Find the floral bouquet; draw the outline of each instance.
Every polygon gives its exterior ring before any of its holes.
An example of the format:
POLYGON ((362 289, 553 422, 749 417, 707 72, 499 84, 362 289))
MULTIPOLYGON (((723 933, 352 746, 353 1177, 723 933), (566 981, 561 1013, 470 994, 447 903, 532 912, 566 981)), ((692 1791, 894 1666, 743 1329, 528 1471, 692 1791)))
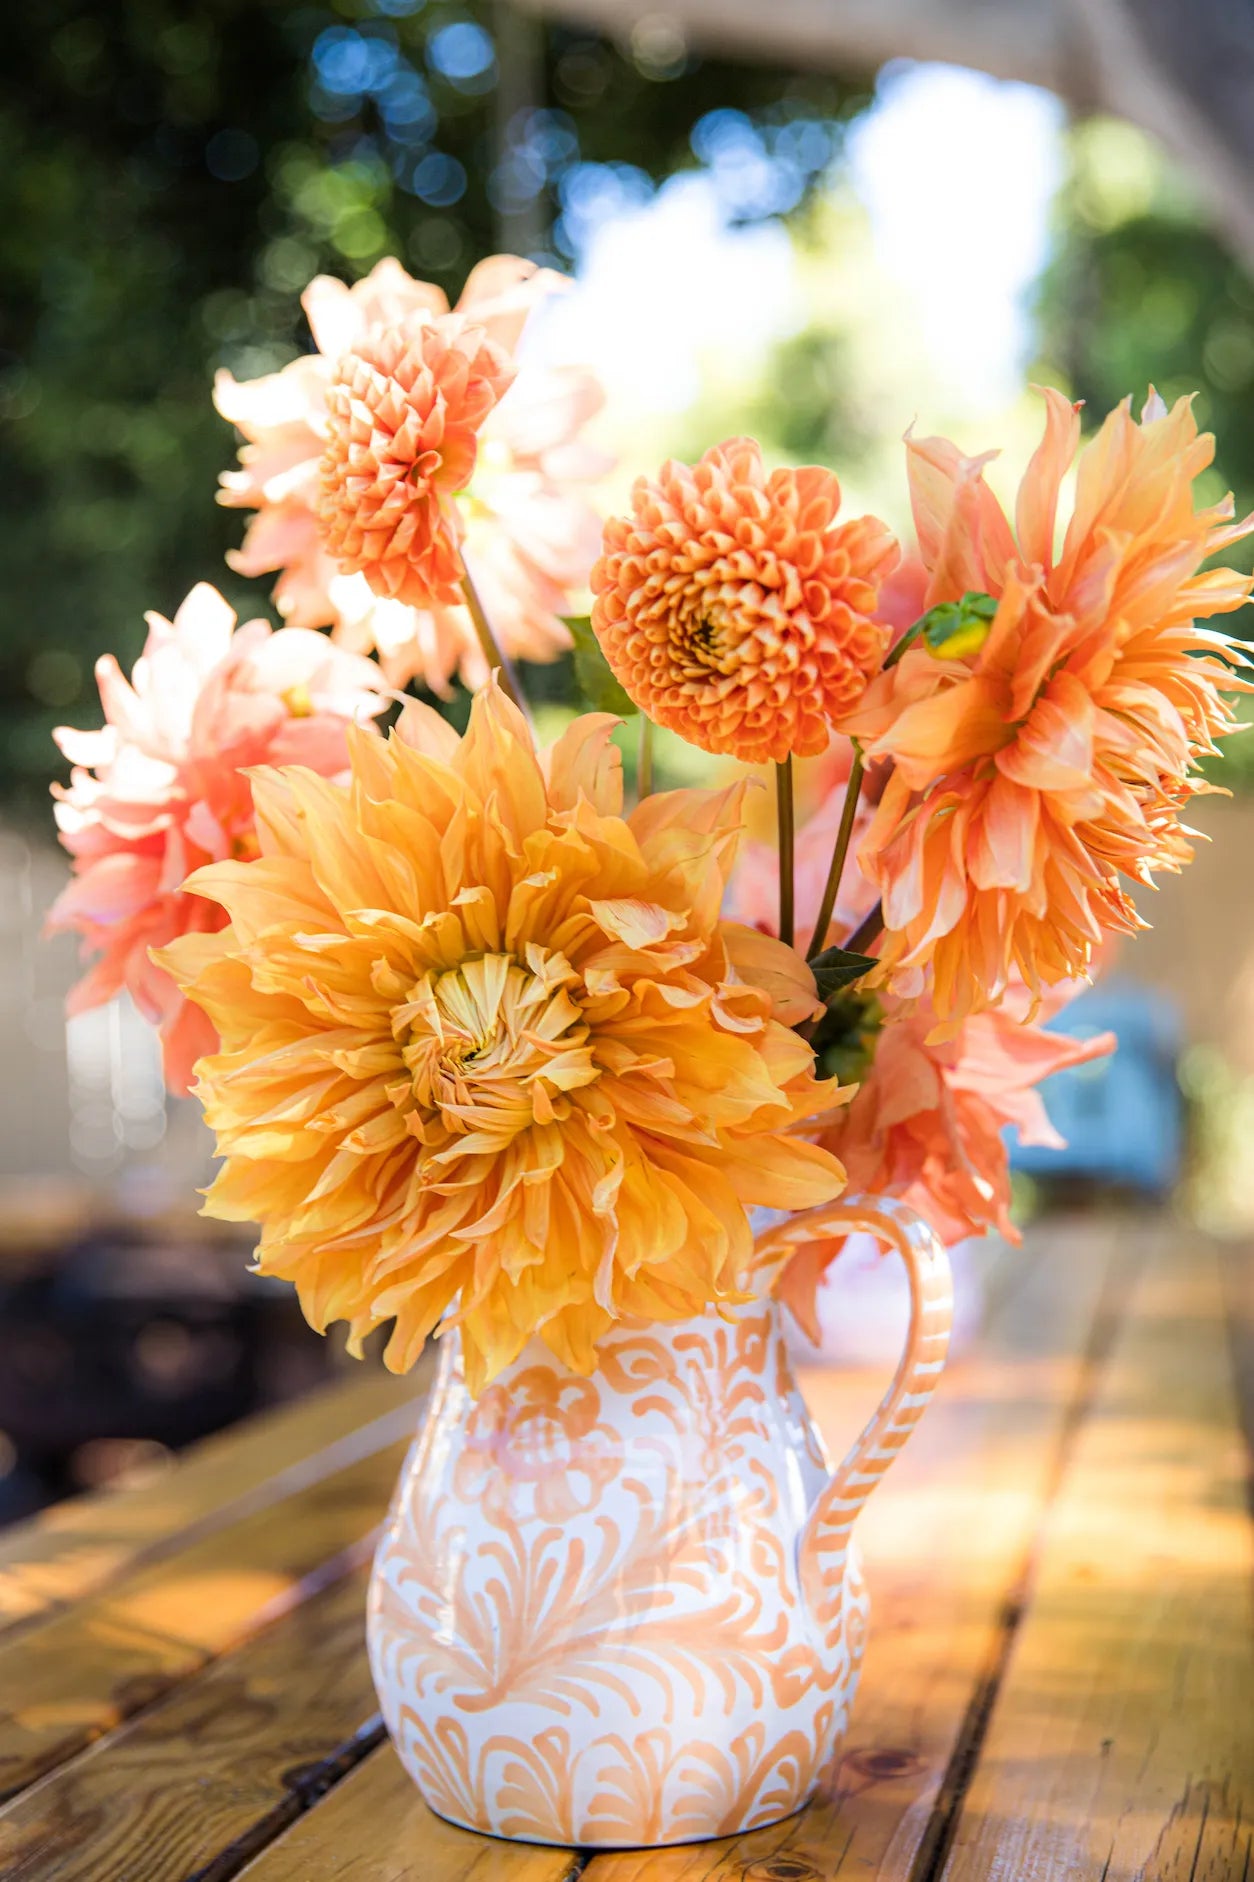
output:
POLYGON ((1193 498, 1212 451, 1185 401, 1118 407, 1082 447, 1078 409, 1046 390, 1044 435, 1007 518, 974 459, 942 439, 906 440, 915 540, 903 548, 876 518, 842 516, 838 478, 824 467, 767 469, 753 440, 734 439, 635 482, 628 513, 601 523, 591 497, 605 463, 582 435, 601 398, 589 372, 519 363, 523 324, 557 278, 500 257, 475 270, 456 309, 389 260, 352 288, 320 278, 304 296, 316 350, 248 385, 221 374, 216 401, 246 440, 221 500, 254 510, 235 568, 275 572, 283 628, 235 620, 213 589, 197 587, 170 623, 156 616, 131 682, 102 660, 103 731, 57 735, 75 770, 56 811, 75 869, 51 922, 81 931, 94 962, 72 998, 79 1009, 127 991, 161 1030, 170 1087, 198 1093, 223 1160, 205 1211, 258 1225, 257 1270, 291 1280, 315 1329, 346 1321, 351 1351, 387 1323, 386 1363, 402 1371, 442 1332, 441 1380, 375 1567, 370 1650, 392 1734, 434 1808, 475 1828, 559 1842, 668 1842, 773 1820, 803 1801, 844 1725, 866 1620, 848 1529, 936 1382, 947 1310, 940 1245, 1011 1222, 1004 1127, 1050 1142, 1038 1080, 1111 1047, 1044 1030, 1113 938, 1144 926, 1128 890, 1188 861, 1199 763, 1236 724, 1225 693, 1250 690, 1237 641, 1198 622, 1242 605, 1251 580, 1207 560, 1254 527, 1193 498), (869 1225, 901 1250, 912 1278, 913 1328, 894 1388, 851 1458, 830 1482, 777 1335, 780 1299, 811 1329, 824 1268, 851 1230, 869 1225), (517 666, 571 648, 586 706, 548 747, 536 742, 517 666), (723 774, 712 789, 654 789, 655 725, 717 757, 723 774), (760 768, 774 774, 777 844, 741 842, 760 768), (401 690, 415 680, 444 700, 458 678, 474 691, 466 730, 401 690), (630 803, 615 730, 634 716, 640 736, 630 803), (744 1717, 775 1722, 753 1756, 744 1717))

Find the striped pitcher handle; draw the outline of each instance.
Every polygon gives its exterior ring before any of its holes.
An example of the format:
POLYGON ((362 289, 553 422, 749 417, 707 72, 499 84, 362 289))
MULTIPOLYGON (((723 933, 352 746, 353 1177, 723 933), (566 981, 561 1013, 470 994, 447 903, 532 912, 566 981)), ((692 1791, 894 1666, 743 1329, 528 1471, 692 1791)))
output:
POLYGON ((927 1406, 944 1368, 952 1319, 952 1277, 946 1252, 933 1230, 915 1211, 892 1197, 854 1197, 798 1213, 764 1234, 758 1245, 758 1259, 768 1264, 801 1245, 837 1233, 868 1232, 902 1256, 910 1288, 910 1319, 904 1348, 891 1384, 872 1418, 815 1502, 798 1544, 798 1567, 804 1599, 815 1625, 826 1633, 839 1619, 850 1536, 862 1507, 908 1439, 927 1406))

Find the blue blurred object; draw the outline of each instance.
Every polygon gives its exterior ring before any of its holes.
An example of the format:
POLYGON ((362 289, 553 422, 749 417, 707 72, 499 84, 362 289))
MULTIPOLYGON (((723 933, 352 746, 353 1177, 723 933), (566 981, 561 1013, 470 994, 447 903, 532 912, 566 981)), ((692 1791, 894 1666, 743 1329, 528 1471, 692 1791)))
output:
POLYGON ((1037 1178, 1087 1178, 1161 1194, 1171 1189, 1180 1174, 1183 1131, 1182 1101, 1176 1071, 1181 1039, 1180 1016, 1170 997, 1115 978, 1077 997, 1051 1024, 1050 1030, 1083 1039, 1111 1029, 1118 1036, 1118 1048, 1112 1056, 1057 1073, 1039 1087, 1052 1123, 1068 1144, 1063 1151, 1019 1145, 1010 1133, 1011 1168, 1037 1178))

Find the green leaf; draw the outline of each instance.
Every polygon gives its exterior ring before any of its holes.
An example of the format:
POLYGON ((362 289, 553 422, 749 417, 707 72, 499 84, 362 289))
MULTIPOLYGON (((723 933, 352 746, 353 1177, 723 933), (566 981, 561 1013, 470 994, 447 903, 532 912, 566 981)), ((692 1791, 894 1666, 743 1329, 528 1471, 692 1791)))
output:
POLYGON ((639 709, 612 672, 591 625, 590 617, 563 617, 574 641, 574 675, 580 695, 590 709, 628 717, 637 713, 639 709))
POLYGON ((879 963, 873 957, 834 946, 823 950, 811 959, 809 964, 814 975, 819 996, 825 1003, 860 979, 879 963))
POLYGON ((865 1078, 873 1062, 884 1019, 883 1009, 875 994, 848 988, 834 995, 810 1038, 822 1076, 837 1078, 842 1085, 858 1084, 865 1078))
POLYGON ((896 664, 908 650, 921 640, 936 659, 961 658, 980 650, 988 636, 999 605, 993 597, 980 591, 966 591, 959 600, 937 604, 916 621, 894 645, 884 663, 885 670, 896 664))

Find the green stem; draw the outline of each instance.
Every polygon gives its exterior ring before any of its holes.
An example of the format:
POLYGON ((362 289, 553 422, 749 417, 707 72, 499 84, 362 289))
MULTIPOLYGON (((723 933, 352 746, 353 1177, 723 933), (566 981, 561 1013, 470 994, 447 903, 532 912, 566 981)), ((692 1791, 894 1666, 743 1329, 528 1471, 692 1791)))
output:
POLYGON ((849 952, 864 953, 878 939, 884 928, 884 919, 882 902, 877 902, 873 909, 843 945, 849 952))
POLYGON ((810 941, 807 958, 812 958, 824 947, 836 902, 851 839, 864 773, 861 749, 853 740, 853 759, 832 859, 819 911, 810 941))
POLYGON ((515 668, 496 638, 469 570, 463 557, 461 586, 464 599, 472 620, 480 646, 490 669, 498 669, 500 685, 507 696, 530 722, 530 712, 515 668))
POLYGON ((777 805, 777 825, 779 856, 779 938, 789 946, 793 945, 795 921, 794 908, 794 858, 795 836, 792 761, 791 755, 776 767, 777 805))
POLYGON ((642 801, 653 792, 654 785, 654 726, 647 714, 641 712, 637 773, 637 800, 642 801))

